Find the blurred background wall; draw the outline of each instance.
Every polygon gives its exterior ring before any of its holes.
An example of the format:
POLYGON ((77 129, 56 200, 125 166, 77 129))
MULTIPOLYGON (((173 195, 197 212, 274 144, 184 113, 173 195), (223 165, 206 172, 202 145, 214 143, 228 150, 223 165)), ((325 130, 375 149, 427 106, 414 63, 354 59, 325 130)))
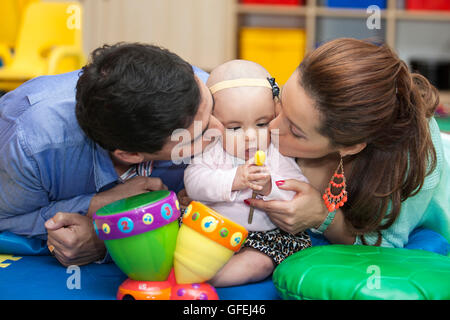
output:
POLYGON ((171 50, 190 62, 204 69, 209 70, 222 62, 234 57, 233 48, 227 45, 232 41, 234 27, 233 22, 233 1, 227 0, 78 0, 82 3, 84 10, 84 45, 86 53, 105 43, 114 43, 120 41, 133 41, 158 44, 171 50))
MULTIPOLYGON (((81 29, 83 50, 86 57, 94 49, 106 43, 111 44, 121 41, 152 43, 168 48, 193 64, 207 71, 230 59, 241 58, 252 60, 262 64, 282 85, 299 63, 307 51, 312 50, 324 42, 340 37, 350 37, 388 43, 410 65, 411 69, 421 72, 439 89, 444 107, 450 105, 450 0, 73 0, 82 5, 83 21, 81 29)), ((0 0, 0 10, 7 7, 7 3, 21 4, 41 2, 60 2, 65 0, 0 0)), ((13 27, 13 23, 4 18, 0 23, 0 46, 1 42, 1 28, 13 27)), ((0 85, 2 72, 0 68, 0 85)))

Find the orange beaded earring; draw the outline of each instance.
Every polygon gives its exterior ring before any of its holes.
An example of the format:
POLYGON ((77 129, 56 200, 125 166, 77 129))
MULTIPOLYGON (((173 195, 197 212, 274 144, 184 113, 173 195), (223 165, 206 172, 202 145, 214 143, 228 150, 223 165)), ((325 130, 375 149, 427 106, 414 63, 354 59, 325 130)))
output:
POLYGON ((332 177, 324 194, 323 193, 323 198, 329 212, 335 211, 340 207, 342 207, 347 200, 346 181, 344 174, 344 170, 343 166, 342 155, 340 161, 340 162, 332 177))

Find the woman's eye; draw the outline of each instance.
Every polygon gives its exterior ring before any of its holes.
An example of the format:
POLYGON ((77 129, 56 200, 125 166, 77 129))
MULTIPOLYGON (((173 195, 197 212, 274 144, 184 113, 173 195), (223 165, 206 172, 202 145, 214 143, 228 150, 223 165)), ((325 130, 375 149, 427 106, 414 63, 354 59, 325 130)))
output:
POLYGON ((260 127, 264 127, 268 126, 269 123, 258 123, 257 126, 260 127))
POLYGON ((302 134, 296 133, 292 128, 291 126, 290 130, 293 136, 299 139, 305 138, 302 134))

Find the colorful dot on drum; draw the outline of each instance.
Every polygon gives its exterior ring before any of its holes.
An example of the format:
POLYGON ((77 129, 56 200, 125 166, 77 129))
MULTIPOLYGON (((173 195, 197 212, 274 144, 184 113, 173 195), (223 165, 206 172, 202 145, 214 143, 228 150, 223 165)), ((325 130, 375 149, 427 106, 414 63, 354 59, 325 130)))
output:
POLYGON ((240 244, 243 236, 241 232, 235 232, 231 237, 230 241, 230 245, 233 247, 234 247, 240 244))
POLYGON ((222 238, 224 238, 228 236, 229 232, 229 230, 228 229, 224 227, 224 228, 221 229, 219 233, 222 238))
POLYGON ((147 225, 151 225, 153 223, 154 219, 153 215, 149 213, 147 213, 143 215, 142 219, 143 223, 147 225))
POLYGON ((109 225, 105 223, 102 225, 102 230, 105 234, 109 234, 111 230, 109 225))
POLYGON ((176 200, 175 203, 177 210, 180 210, 180 207, 179 202, 180 201, 176 200))
POLYGON ((183 288, 181 288, 177 290, 177 295, 179 296, 183 296, 186 292, 187 291, 183 288))
POLYGON ((131 219, 127 217, 120 218, 117 224, 118 229, 123 233, 130 233, 133 229, 134 228, 134 224, 132 220, 131 219))
POLYGON ((173 211, 173 210, 170 204, 166 203, 161 207, 161 214, 164 219, 168 220, 172 217, 173 211))
POLYGON ((192 210, 192 205, 189 205, 186 209, 184 213, 183 218, 187 218, 190 214, 192 210))
POLYGON ((200 217, 200 213, 198 212, 194 212, 192 216, 192 220, 195 221, 200 217))
POLYGON ((215 230, 217 226, 218 222, 215 218, 211 216, 206 216, 208 217, 203 218, 201 223, 201 227, 203 231, 207 232, 211 232, 215 230))
POLYGON ((96 231, 96 233, 98 237, 99 233, 95 220, 93 222, 95 233, 96 231))

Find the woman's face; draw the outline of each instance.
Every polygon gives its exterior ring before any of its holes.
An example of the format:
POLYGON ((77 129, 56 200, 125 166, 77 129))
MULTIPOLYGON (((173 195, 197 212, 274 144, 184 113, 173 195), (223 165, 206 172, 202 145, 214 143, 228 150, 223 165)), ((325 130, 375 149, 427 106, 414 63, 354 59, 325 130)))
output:
POLYGON ((273 143, 279 146, 280 153, 286 156, 309 159, 321 158, 337 150, 331 147, 330 140, 318 132, 317 128, 320 128, 320 121, 319 112, 315 106, 313 101, 305 92, 299 83, 299 76, 298 71, 295 71, 283 87, 280 94, 277 117, 270 123, 269 128, 271 131, 273 143))

